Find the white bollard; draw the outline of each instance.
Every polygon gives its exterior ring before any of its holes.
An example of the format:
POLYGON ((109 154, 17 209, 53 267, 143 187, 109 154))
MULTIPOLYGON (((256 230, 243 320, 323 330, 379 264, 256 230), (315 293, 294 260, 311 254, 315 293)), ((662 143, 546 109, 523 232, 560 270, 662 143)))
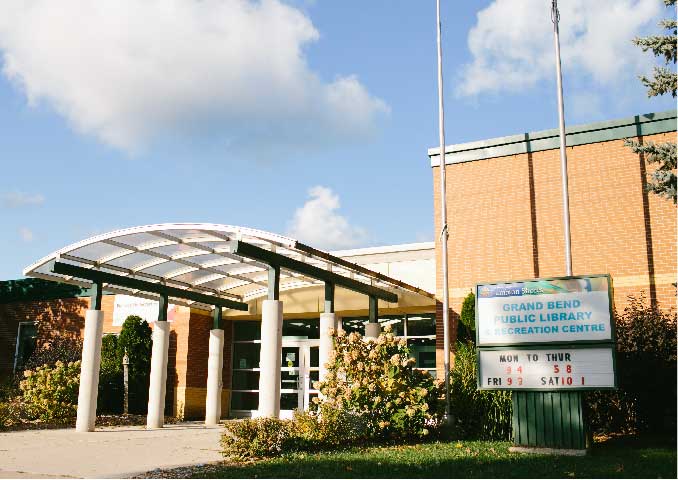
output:
POLYGON ((93 432, 95 427, 98 391, 99 374, 101 361, 101 353, 103 322, 103 312, 99 310, 86 310, 83 346, 77 411, 76 432, 93 432))
POLYGON ((170 324, 166 321, 158 321, 154 323, 152 339, 153 339, 150 377, 149 388, 149 394, 147 420, 147 428, 151 429, 156 428, 162 428, 164 424, 164 415, 166 388, 168 356, 170 324))
POLYGON ((333 339, 329 334, 329 330, 332 329, 336 330, 336 314, 332 313, 322 313, 320 317, 319 363, 319 376, 320 380, 323 380, 327 372, 327 368, 325 366, 329 358, 330 354, 334 349, 334 344, 333 339))
POLYGON ((259 392, 259 404, 257 416, 279 418, 280 408, 281 370, 282 343, 283 305, 281 301, 275 300, 263 300, 262 308, 260 367, 259 392))
POLYGON ((210 332, 209 345, 208 368, 205 425, 218 425, 221 418, 221 406, 223 359, 224 337, 224 329, 212 329, 210 332))

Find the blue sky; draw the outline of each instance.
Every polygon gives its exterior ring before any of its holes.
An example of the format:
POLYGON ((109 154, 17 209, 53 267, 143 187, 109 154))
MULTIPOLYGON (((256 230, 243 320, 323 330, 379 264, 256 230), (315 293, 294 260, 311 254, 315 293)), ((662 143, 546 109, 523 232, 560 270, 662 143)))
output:
MULTIPOLYGON (((1 222, 0 279, 19 278, 24 267, 52 251, 87 236, 129 226, 167 222, 212 222, 248 226, 291 235, 318 247, 330 249, 433 240, 432 174, 425 151, 437 143, 435 0, 331 1, 164 0, 105 2, 70 0, 64 2, 8 0, 0 5, 0 165, 0 218, 1 222)), ((557 127, 549 0, 505 0, 462 2, 442 1, 447 144, 557 127)), ((636 76, 651 69, 654 60, 630 44, 632 36, 652 32, 666 12, 660 0, 561 0, 561 30, 567 124, 577 124, 675 108, 673 98, 648 99, 636 76)))

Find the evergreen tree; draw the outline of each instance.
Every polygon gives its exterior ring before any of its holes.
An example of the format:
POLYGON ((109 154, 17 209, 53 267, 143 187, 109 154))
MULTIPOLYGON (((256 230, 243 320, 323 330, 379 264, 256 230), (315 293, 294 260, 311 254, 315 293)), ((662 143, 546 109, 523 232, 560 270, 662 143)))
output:
POLYGON ((152 330, 146 321, 135 315, 130 315, 124 322, 116 346, 116 362, 121 366, 123 355, 127 352, 129 359, 129 405, 130 413, 146 413, 148 398, 148 391, 150 372, 150 364, 152 345, 152 330))
MULTIPOLYGON (((648 162, 659 166, 650 174, 646 187, 648 191, 673 200, 674 204, 677 200, 676 183, 677 179, 675 171, 677 162, 676 143, 670 142, 658 144, 651 142, 645 144, 636 141, 626 140, 625 145, 630 146, 635 153, 645 156, 648 162)), ((634 38, 633 43, 638 46, 646 53, 649 49, 656 57, 663 57, 666 65, 676 64, 677 56, 677 27, 675 7, 675 0, 664 0, 665 5, 672 10, 672 18, 661 21, 658 26, 668 31, 668 34, 634 38)), ((663 66, 655 68, 651 77, 641 76, 640 80, 647 88, 648 97, 663 95, 670 92, 675 99, 677 94, 678 76, 674 68, 663 66)))
POLYGON ((122 359, 126 351, 129 358, 129 413, 145 413, 147 408, 151 350, 152 350, 152 330, 146 321, 135 315, 131 315, 124 321, 119 335, 110 334, 103 337, 102 342, 102 355, 100 371, 98 409, 99 413, 121 413, 123 408, 123 399, 124 395, 122 359))
POLYGON ((465 298, 463 302, 458 326, 457 337, 457 342, 470 342, 475 343, 475 296, 473 292, 470 292, 465 298))

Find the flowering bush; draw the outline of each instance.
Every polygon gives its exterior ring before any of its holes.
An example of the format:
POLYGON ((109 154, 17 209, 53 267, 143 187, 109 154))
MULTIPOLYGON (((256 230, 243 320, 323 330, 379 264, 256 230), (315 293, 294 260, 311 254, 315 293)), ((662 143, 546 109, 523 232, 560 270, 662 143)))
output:
POLYGON ((361 419, 342 411, 327 409, 322 415, 317 412, 294 411, 293 419, 258 418, 239 421, 227 424, 222 440, 223 454, 227 459, 248 459, 278 456, 282 454, 297 451, 306 452, 324 450, 365 439, 365 430, 362 426, 361 419))
POLYGON ((292 431, 291 425, 293 421, 273 418, 256 418, 232 422, 227 425, 221 441, 224 457, 231 459, 244 459, 277 456, 289 449, 289 443, 292 431))
POLYGON ((33 370, 25 370, 24 378, 20 383, 24 405, 30 417, 45 420, 59 419, 72 417, 76 415, 80 370, 80 361, 64 363, 58 360, 53 366, 44 365, 33 370))
POLYGON ((405 340, 396 338, 387 326, 384 332, 376 339, 363 339, 360 334, 353 332, 347 335, 344 331, 330 332, 334 339, 335 349, 326 365, 328 370, 324 380, 313 385, 321 392, 321 398, 315 398, 314 402, 320 406, 321 417, 331 411, 339 411, 349 418, 359 419, 358 423, 364 428, 366 438, 393 438, 422 437, 428 435, 432 427, 436 427, 442 419, 441 385, 428 372, 414 369, 415 360, 409 356, 409 351, 405 340))

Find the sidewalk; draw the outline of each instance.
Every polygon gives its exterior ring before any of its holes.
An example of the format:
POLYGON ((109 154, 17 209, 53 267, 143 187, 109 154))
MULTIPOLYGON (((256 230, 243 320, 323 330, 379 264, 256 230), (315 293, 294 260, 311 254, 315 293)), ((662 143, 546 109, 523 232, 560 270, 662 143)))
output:
POLYGON ((36 430, 0 433, 0 478, 53 478, 57 477, 122 478, 156 469, 209 463, 221 460, 219 441, 222 427, 207 427, 197 422, 184 422, 156 430, 147 430, 143 427, 104 427, 92 433, 76 433, 74 429, 36 430))

